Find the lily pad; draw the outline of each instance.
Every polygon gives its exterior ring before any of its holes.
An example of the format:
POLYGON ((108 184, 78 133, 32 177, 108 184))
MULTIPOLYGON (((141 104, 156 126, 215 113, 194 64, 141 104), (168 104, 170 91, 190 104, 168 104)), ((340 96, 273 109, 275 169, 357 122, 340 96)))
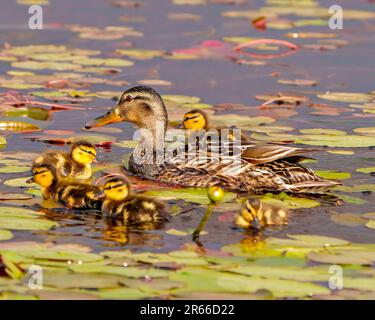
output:
MULTIPOLYGON (((186 201, 205 205, 210 203, 207 194, 207 188, 179 188, 177 189, 173 189, 153 190, 145 192, 144 194, 152 197, 156 197, 164 200, 175 199, 181 199, 186 201)), ((226 192, 224 196, 223 202, 227 202, 232 200, 235 198, 235 194, 231 192, 226 192)))
POLYGON ((371 229, 375 229, 375 220, 370 220, 370 221, 366 223, 366 227, 371 229))
POLYGON ((337 92, 327 92, 329 93, 317 95, 320 98, 326 100, 339 102, 354 103, 363 103, 370 102, 374 99, 371 95, 362 93, 357 93, 337 92))
POLYGON ((371 173, 375 172, 375 167, 369 167, 365 168, 360 168, 356 169, 357 172, 366 173, 371 173))
POLYGON ((48 230, 54 227, 58 226, 58 224, 57 223, 46 219, 30 218, 9 217, 7 216, 0 216, 0 228, 2 229, 17 230, 31 230, 29 231, 38 230, 48 230))
POLYGON ((10 231, 6 230, 0 230, 0 241, 12 239, 13 238, 13 234, 10 231))
POLYGON ((342 180, 351 178, 351 174, 347 172, 328 171, 316 170, 316 174, 321 177, 327 179, 335 179, 342 180))

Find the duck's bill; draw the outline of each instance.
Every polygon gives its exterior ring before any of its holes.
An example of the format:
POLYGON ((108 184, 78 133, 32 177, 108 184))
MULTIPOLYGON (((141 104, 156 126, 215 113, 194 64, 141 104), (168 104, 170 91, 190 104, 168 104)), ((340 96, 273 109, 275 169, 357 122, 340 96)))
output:
POLYGON ((251 225, 254 229, 258 230, 261 229, 261 225, 259 220, 258 218, 254 218, 252 222, 252 225, 251 225))
POLYGON ((104 125, 116 123, 122 121, 122 118, 113 111, 109 111, 108 113, 93 120, 89 122, 85 125, 86 130, 87 129, 104 126, 104 125))
POLYGON ((27 184, 31 184, 35 182, 34 177, 31 178, 27 180, 26 181, 27 184))

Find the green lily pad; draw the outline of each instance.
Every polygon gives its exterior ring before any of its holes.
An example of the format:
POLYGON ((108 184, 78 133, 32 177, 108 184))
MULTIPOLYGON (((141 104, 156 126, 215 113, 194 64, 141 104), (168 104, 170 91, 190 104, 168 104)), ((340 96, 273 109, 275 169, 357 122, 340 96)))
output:
POLYGON ((115 276, 111 275, 97 274, 81 274, 58 272, 43 272, 43 285, 49 287, 53 287, 63 289, 67 289, 84 288, 88 289, 109 288, 115 288, 120 286, 120 280, 124 277, 115 276))
POLYGON ((359 133, 365 135, 375 136, 375 127, 366 127, 362 128, 357 128, 353 130, 354 132, 359 133))
POLYGON ((141 299, 152 298, 156 296, 156 295, 150 292, 147 293, 133 288, 118 288, 120 289, 116 289, 100 290, 99 293, 100 297, 104 299, 126 299, 137 300, 141 299))
POLYGON ((192 96, 176 95, 163 95, 162 98, 167 101, 171 101, 176 103, 179 105, 186 104, 190 103, 191 104, 199 103, 201 98, 192 96))
POLYGON ((164 270, 160 270, 151 268, 123 267, 112 266, 90 265, 85 264, 81 265, 74 265, 70 266, 71 270, 77 273, 85 273, 83 274, 89 273, 108 274, 124 276, 134 278, 142 278, 147 276, 152 278, 155 277, 164 277, 169 275, 168 271, 164 270))
MULTIPOLYGON (((210 203, 207 194, 207 188, 179 188, 177 189, 171 189, 153 190, 145 192, 144 194, 152 197, 156 197, 164 200, 175 199, 181 199, 186 201, 205 205, 210 203)), ((235 198, 235 194, 231 192, 225 192, 223 201, 221 202, 226 202, 231 201, 235 198)))
POLYGON ((13 234, 10 231, 6 230, 0 230, 0 241, 12 239, 13 238, 13 234))
POLYGON ((290 196, 286 194, 282 193, 280 195, 268 194, 265 195, 261 197, 262 202, 267 203, 272 205, 276 205, 289 208, 290 209, 312 208, 313 208, 321 205, 318 201, 306 198, 290 196))
POLYGON ((2 229, 19 230, 48 230, 54 227, 58 226, 58 224, 57 223, 46 219, 30 218, 9 217, 7 216, 0 216, 0 228, 2 229))
POLYGON ((294 239, 305 242, 309 244, 310 244, 318 246, 345 246, 349 244, 350 244, 350 242, 345 240, 331 237, 328 237, 316 235, 294 235, 288 234, 288 237, 294 239))
POLYGON ((223 272, 219 272, 211 270, 205 270, 190 268, 184 268, 170 276, 171 280, 179 281, 185 283, 187 289, 177 290, 176 293, 189 292, 230 292, 239 293, 244 292, 248 293, 255 292, 259 290, 269 290, 277 297, 299 297, 308 296, 324 292, 328 293, 330 291, 325 287, 310 283, 303 283, 296 281, 271 278, 250 277, 223 272))
POLYGON ((319 98, 326 100, 338 102, 355 103, 362 103, 371 102, 373 98, 372 96, 368 94, 358 93, 335 92, 328 92, 330 93, 322 94, 318 95, 319 98))
POLYGON ((356 169, 357 172, 366 173, 370 173, 375 172, 375 167, 369 167, 365 168, 360 168, 356 169))
POLYGON ((360 216, 362 215, 354 214, 334 214, 331 216, 331 220, 336 223, 340 225, 351 227, 354 227, 364 225, 366 221, 360 216))
POLYGON ((4 206, 0 207, 0 217, 9 217, 28 218, 37 218, 44 215, 44 213, 36 211, 29 209, 14 207, 7 207, 4 206))
POLYGON ((0 167, 0 174, 3 173, 18 173, 30 171, 30 167, 16 166, 2 166, 4 167, 0 167))
POLYGON ((332 129, 318 128, 316 129, 301 129, 300 132, 304 134, 311 135, 317 134, 318 135, 326 135, 343 136, 347 134, 345 131, 332 129))
POLYGON ((371 229, 375 229, 375 220, 370 220, 367 224, 366 222, 366 227, 371 229))
POLYGON ((337 180, 335 179, 342 180, 351 178, 351 173, 346 172, 328 171, 316 170, 315 173, 319 176, 326 179, 332 179, 337 180))

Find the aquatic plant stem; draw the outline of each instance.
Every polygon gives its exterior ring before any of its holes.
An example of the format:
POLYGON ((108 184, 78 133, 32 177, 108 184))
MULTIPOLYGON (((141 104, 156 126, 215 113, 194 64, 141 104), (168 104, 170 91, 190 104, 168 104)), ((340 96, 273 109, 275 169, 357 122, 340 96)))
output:
POLYGON ((192 240, 198 244, 198 245, 202 246, 202 245, 199 240, 199 236, 200 234, 203 230, 206 224, 212 213, 215 203, 213 202, 211 202, 208 207, 205 213, 198 226, 194 231, 192 234, 192 240))

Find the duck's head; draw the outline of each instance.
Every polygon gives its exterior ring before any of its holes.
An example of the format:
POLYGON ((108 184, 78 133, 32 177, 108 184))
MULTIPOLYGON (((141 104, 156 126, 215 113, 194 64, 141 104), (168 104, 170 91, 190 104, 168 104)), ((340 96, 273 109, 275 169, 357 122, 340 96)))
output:
POLYGON ((96 150, 94 146, 90 143, 86 141, 77 141, 72 145, 71 150, 71 157, 72 157, 74 161, 83 165, 88 165, 92 163, 95 159, 96 155, 96 150))
POLYGON ((201 129, 207 130, 208 128, 208 120, 206 115, 203 111, 196 109, 195 109, 188 112, 184 115, 182 123, 177 127, 181 127, 188 130, 203 130, 201 129))
POLYGON ((115 177, 108 179, 104 184, 102 189, 106 198, 107 199, 111 201, 121 201, 125 200, 128 196, 130 192, 130 184, 125 178, 119 177, 115 177))
POLYGON ((261 223, 263 215, 262 204, 262 202, 257 199, 247 199, 243 204, 241 210, 241 215, 245 220, 247 222, 248 226, 253 228, 255 229, 259 229, 262 227, 261 223))
POLYGON ((36 165, 32 167, 32 178, 31 178, 25 182, 30 183, 35 183, 39 185, 44 188, 49 188, 56 180, 56 174, 55 169, 51 166, 47 164, 39 164, 41 165, 36 165))
POLYGON ((152 129, 156 129, 156 127, 162 125, 166 129, 168 118, 166 109, 163 101, 160 95, 152 88, 145 86, 139 86, 128 89, 124 92, 116 105, 108 112, 104 115, 97 118, 84 125, 86 129, 124 121, 133 123, 140 128, 152 129))

